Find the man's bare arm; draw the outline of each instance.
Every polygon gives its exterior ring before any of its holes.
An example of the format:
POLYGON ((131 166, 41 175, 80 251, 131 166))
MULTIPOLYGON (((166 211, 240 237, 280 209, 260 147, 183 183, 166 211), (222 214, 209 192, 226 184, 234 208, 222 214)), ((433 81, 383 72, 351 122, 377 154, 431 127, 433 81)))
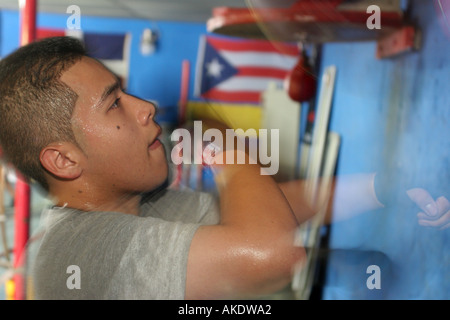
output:
MULTIPOLYGON (((330 190, 322 202, 314 201, 307 191, 308 180, 296 180, 279 183, 280 188, 286 197, 296 217, 299 224, 303 223, 311 218, 321 210, 326 210, 325 219, 324 223, 329 224, 335 221, 341 221, 362 213, 377 209, 384 207, 377 199, 374 189, 374 173, 367 174, 354 174, 335 177, 332 181, 330 190)), ((318 188, 322 187, 319 180, 318 188)))
POLYGON ((186 299, 209 299, 242 298, 270 293, 282 288, 290 282, 294 266, 305 257, 304 248, 294 247, 294 235, 298 224, 287 200, 275 181, 269 176, 261 175, 260 166, 255 164, 249 164, 248 157, 245 165, 219 165, 214 167, 220 171, 216 178, 220 199, 221 220, 217 226, 200 226, 193 239, 189 254, 187 270, 186 299))

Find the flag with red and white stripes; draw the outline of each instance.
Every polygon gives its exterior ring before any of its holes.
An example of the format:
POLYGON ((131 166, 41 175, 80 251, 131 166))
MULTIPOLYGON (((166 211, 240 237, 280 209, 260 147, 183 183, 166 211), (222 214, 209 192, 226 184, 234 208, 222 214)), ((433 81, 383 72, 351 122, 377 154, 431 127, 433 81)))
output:
POLYGON ((276 43, 263 40, 251 40, 208 35, 201 38, 198 55, 196 75, 195 93, 197 97, 213 101, 218 101, 230 103, 243 103, 260 104, 260 94, 267 89, 269 82, 274 82, 281 87, 288 73, 297 63, 300 53, 298 47, 292 44, 276 43))

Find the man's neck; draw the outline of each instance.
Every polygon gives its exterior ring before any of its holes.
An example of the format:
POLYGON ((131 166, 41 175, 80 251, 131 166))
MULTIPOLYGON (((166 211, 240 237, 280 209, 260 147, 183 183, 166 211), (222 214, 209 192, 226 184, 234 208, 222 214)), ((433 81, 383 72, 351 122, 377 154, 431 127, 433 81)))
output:
POLYGON ((50 195, 51 193, 57 206, 74 208, 83 211, 99 211, 118 212, 135 215, 139 215, 140 211, 141 194, 129 194, 125 195, 113 194, 107 194, 91 189, 87 192, 81 188, 62 188, 56 187, 50 190, 50 195))

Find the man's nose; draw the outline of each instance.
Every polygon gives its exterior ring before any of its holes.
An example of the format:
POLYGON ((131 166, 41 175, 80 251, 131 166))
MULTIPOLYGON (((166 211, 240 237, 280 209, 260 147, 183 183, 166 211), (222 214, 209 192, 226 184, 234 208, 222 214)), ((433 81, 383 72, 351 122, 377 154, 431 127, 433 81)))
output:
POLYGON ((137 120, 140 124, 144 126, 149 124, 154 119, 156 111, 156 108, 154 104, 143 100, 139 100, 139 106, 137 112, 137 120))

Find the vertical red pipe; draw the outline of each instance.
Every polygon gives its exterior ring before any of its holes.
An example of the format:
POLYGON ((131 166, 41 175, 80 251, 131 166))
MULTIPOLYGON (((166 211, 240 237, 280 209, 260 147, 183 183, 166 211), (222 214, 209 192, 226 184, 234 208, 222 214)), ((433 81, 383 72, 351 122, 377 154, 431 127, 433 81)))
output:
MULTIPOLYGON (((22 300, 26 298, 24 270, 26 264, 25 257, 25 249, 29 236, 30 204, 30 187, 21 174, 17 173, 18 178, 16 183, 15 196, 15 208, 14 221, 15 225, 14 244, 14 267, 17 272, 14 276, 15 291, 14 292, 14 299, 18 300, 22 300)), ((36 20, 37 0, 19 0, 20 10, 20 46, 23 46, 34 41, 36 33, 36 20)))
POLYGON ((36 20, 37 0, 20 0, 20 45, 23 46, 28 44, 34 41, 36 36, 36 20))
POLYGON ((14 300, 23 300, 26 298, 25 281, 25 270, 26 262, 25 249, 29 236, 30 201, 30 187, 21 175, 17 173, 18 178, 16 183, 15 196, 15 205, 14 221, 15 225, 14 246, 14 267, 16 271, 13 279, 15 288, 14 295, 14 300))
POLYGON ((186 119, 186 111, 188 100, 189 87, 190 69, 190 64, 189 60, 183 60, 182 65, 181 86, 180 94, 179 111, 179 125, 183 125, 185 123, 186 119))
MULTIPOLYGON (((189 60, 183 60, 182 64, 181 83, 180 96, 178 113, 178 124, 180 128, 185 124, 186 120, 186 111, 188 99, 189 88, 190 66, 189 60)), ((178 164, 176 172, 176 176, 171 186, 171 187, 176 188, 180 187, 183 177, 183 164, 178 164)))

